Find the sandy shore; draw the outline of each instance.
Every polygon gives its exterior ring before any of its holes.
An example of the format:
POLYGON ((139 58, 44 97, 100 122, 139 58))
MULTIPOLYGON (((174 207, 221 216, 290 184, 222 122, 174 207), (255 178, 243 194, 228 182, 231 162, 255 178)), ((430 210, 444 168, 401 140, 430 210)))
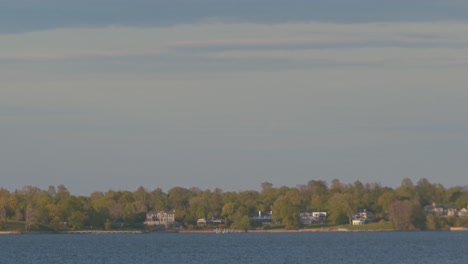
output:
POLYGON ((16 231, 0 231, 0 235, 8 235, 17 234, 21 234, 20 232, 16 231))
POLYGON ((468 228, 458 227, 452 227, 451 226, 450 231, 468 231, 468 228))

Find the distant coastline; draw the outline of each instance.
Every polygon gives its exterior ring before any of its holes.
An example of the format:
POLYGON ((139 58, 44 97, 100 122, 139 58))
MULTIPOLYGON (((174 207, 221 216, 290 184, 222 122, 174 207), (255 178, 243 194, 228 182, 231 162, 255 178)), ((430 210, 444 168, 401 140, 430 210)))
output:
MULTIPOLYGON (((240 233, 330 233, 339 232, 343 233, 350 232, 348 233, 361 232, 395 232, 399 230, 387 229, 365 229, 355 230, 343 228, 323 228, 315 229, 310 228, 306 229, 278 229, 264 230, 260 229, 256 230, 231 230, 228 232, 217 232, 214 230, 204 230, 188 229, 157 232, 148 232, 140 230, 81 230, 75 231, 53 232, 41 232, 36 231, 32 232, 28 231, 0 231, 0 235, 10 235, 33 234, 72 234, 76 235, 91 234, 97 235, 120 234, 137 234, 160 233, 169 233, 192 234, 217 234, 240 233)), ((453 227, 447 230, 438 230, 440 231, 463 232, 467 232, 468 228, 460 227, 453 227)), ((420 232, 426 232, 425 230, 420 232)))

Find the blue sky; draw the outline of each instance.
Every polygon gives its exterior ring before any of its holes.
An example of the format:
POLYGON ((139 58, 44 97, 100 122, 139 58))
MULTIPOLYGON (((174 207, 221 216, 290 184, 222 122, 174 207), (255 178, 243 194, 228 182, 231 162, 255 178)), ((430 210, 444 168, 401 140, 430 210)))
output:
POLYGON ((70 1, 0 0, 0 132, 0 186, 10 189, 31 185, 42 186, 65 184, 73 193, 88 194, 95 190, 120 189, 134 190, 139 186, 168 189, 175 186, 207 188, 219 187, 225 190, 259 189, 261 182, 268 181, 277 186, 303 184, 312 179, 377 182, 394 188, 407 176, 415 182, 422 177, 449 186, 466 184, 468 141, 468 92, 466 88, 468 59, 468 4, 461 0, 443 1, 243 1, 204 0, 194 1, 140 1, 102 0, 70 1))

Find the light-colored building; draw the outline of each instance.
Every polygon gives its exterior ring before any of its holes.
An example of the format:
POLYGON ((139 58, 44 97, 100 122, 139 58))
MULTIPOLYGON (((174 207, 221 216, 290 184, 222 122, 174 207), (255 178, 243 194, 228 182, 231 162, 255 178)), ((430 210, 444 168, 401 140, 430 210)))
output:
POLYGON ((458 216, 461 217, 468 217, 468 209, 466 208, 461 209, 458 213, 458 216))
POLYGON ((202 218, 197 220, 197 225, 201 226, 205 226, 209 224, 212 225, 219 225, 224 224, 226 223, 225 219, 220 218, 216 218, 208 219, 202 218))
POLYGON ((364 225, 366 223, 364 219, 353 219, 352 221, 352 225, 364 225))
POLYGON ((359 218, 363 219, 367 222, 368 222, 372 221, 373 215, 373 213, 369 211, 366 210, 366 209, 362 209, 364 210, 358 211, 357 216, 358 214, 359 218))
POLYGON ((365 224, 371 222, 373 217, 373 213, 364 209, 363 210, 359 210, 357 213, 353 215, 352 220, 352 224, 355 225, 360 225, 365 224))
POLYGON ((441 216, 446 214, 445 206, 444 206, 440 204, 433 203, 433 204, 425 206, 424 209, 425 213, 428 214, 432 214, 441 216))
POLYGON ((431 205, 424 206, 424 211, 426 214, 430 214, 440 216, 461 217, 468 217, 468 210, 467 208, 463 208, 460 210, 452 206, 448 206, 441 204, 432 203, 431 205))
POLYGON ((259 222, 263 225, 270 225, 272 222, 272 212, 270 211, 269 213, 265 212, 258 211, 258 215, 253 216, 252 219, 259 222))
POLYGON ((454 207, 447 207, 446 210, 446 215, 448 216, 457 217, 458 215, 458 210, 454 207))
POLYGON ((154 225, 152 226, 159 225, 163 225, 167 227, 171 225, 175 222, 175 213, 166 212, 162 211, 154 212, 156 211, 151 211, 146 214, 146 221, 143 223, 146 225, 154 225))
POLYGON ((302 224, 308 225, 309 224, 322 223, 326 222, 327 213, 325 212, 303 212, 298 216, 300 216, 300 220, 302 224))

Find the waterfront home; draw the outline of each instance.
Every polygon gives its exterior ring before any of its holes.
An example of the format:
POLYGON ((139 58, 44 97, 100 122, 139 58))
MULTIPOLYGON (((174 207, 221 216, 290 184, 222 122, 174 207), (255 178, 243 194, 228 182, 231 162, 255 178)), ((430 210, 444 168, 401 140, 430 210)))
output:
POLYGON ((365 223, 371 222, 373 217, 373 213, 364 209, 363 210, 359 210, 356 214, 353 215, 352 219, 355 220, 361 220, 365 223))
POLYGON ((426 214, 430 214, 437 215, 441 216, 446 214, 445 206, 444 206, 440 204, 433 203, 430 205, 428 205, 424 207, 424 211, 426 214))
POLYGON ((468 217, 468 209, 466 208, 461 209, 458 213, 458 216, 461 217, 468 217))
POLYGON ((353 215, 352 220, 352 224, 355 225, 362 225, 368 223, 372 221, 373 213, 364 209, 359 211, 353 215))
POLYGON ((468 210, 467 208, 463 208, 460 210, 452 206, 448 206, 441 204, 432 203, 431 205, 424 206, 424 211, 426 214, 430 214, 440 216, 462 217, 468 217, 468 210))
POLYGON ((152 226, 159 225, 164 225, 166 228, 175 223, 175 213, 166 212, 162 211, 154 212, 156 211, 151 211, 146 214, 146 221, 143 223, 146 225, 154 225, 152 226))
POLYGON ((370 211, 365 210, 367 209, 361 209, 363 210, 359 210, 355 215, 354 214, 355 218, 359 218, 364 219, 364 221, 368 222, 372 221, 372 217, 374 217, 374 214, 370 211))
POLYGON ((264 212, 260 211, 257 213, 259 214, 252 217, 253 220, 258 222, 262 224, 263 225, 271 225, 272 221, 272 214, 271 210, 268 214, 268 212, 264 212))
POLYGON ((327 213, 325 212, 303 212, 299 214, 301 223, 306 225, 318 223, 323 223, 326 221, 327 213))
POLYGON ((455 207, 451 206, 447 206, 445 212, 447 216, 457 217, 458 215, 458 211, 455 207))
POLYGON ((364 219, 363 219, 357 218, 359 219, 353 219, 352 221, 352 225, 364 225, 366 223, 364 219))
POLYGON ((226 223, 226 220, 221 218, 216 218, 208 219, 202 218, 197 220, 197 225, 201 226, 212 225, 221 225, 226 223))

